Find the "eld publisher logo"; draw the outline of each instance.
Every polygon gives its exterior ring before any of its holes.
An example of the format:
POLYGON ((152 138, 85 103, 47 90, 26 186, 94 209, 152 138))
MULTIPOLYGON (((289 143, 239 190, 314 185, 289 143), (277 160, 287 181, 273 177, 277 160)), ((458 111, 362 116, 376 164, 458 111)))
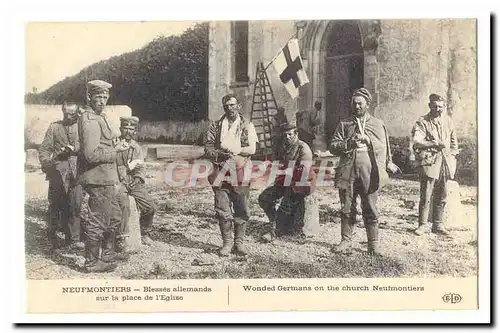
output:
POLYGON ((458 294, 454 293, 450 293, 443 295, 442 298, 445 303, 456 304, 461 302, 462 301, 462 297, 458 294))

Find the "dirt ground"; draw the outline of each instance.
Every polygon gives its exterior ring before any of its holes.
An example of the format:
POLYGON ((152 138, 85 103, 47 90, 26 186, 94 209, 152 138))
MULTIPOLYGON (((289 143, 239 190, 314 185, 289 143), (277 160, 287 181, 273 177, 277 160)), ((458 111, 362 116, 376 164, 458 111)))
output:
POLYGON ((455 210, 454 220, 448 222, 452 237, 438 236, 431 233, 418 237, 411 232, 417 226, 418 212, 418 181, 393 178, 381 192, 378 203, 381 216, 387 226, 379 232, 383 255, 377 259, 366 255, 366 235, 363 228, 356 228, 353 250, 347 254, 330 253, 331 247, 340 241, 340 203, 336 189, 330 186, 318 188, 316 195, 320 209, 320 232, 316 237, 306 239, 282 238, 271 244, 261 244, 258 239, 266 223, 265 215, 258 205, 257 198, 262 188, 252 188, 250 196, 251 217, 246 239, 249 255, 245 258, 237 257, 219 258, 215 252, 222 242, 213 206, 213 191, 207 186, 192 188, 174 188, 158 182, 163 165, 159 163, 148 163, 148 185, 159 208, 154 222, 153 245, 144 247, 127 262, 120 265, 114 272, 102 274, 86 274, 81 271, 84 262, 83 251, 79 253, 62 250, 52 251, 45 237, 47 202, 47 182, 40 170, 34 169, 26 172, 25 228, 27 279, 57 279, 102 278, 117 279, 248 278, 382 277, 429 277, 446 276, 463 277, 476 275, 477 269, 477 187, 460 186, 461 205, 455 210))

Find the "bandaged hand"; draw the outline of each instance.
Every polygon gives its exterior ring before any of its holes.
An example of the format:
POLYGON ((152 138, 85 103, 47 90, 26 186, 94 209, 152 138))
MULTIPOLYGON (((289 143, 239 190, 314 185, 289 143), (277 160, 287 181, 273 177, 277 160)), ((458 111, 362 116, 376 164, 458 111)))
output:
POLYGON ((128 163, 128 166, 130 170, 134 170, 137 166, 143 163, 143 161, 139 159, 135 159, 137 160, 132 160, 132 161, 128 163))
POLYGON ((392 173, 394 174, 397 173, 402 173, 401 169, 395 164, 393 162, 389 162, 387 165, 387 169, 392 173))

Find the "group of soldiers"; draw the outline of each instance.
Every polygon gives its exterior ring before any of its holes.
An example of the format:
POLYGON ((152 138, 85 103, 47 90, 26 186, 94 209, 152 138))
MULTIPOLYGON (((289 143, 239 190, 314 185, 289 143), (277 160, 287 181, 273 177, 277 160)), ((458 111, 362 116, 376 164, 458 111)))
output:
POLYGON ((149 245, 152 241, 149 235, 153 222, 156 207, 145 186, 145 172, 141 148, 134 139, 139 121, 138 117, 120 117, 120 137, 114 136, 104 110, 110 95, 111 84, 101 80, 94 80, 87 83, 86 105, 67 102, 62 105, 63 119, 50 125, 39 149, 39 157, 42 169, 49 181, 49 190, 48 194, 49 208, 48 238, 54 248, 59 247, 57 232, 63 230, 65 234, 65 245, 74 250, 85 249, 85 272, 104 272, 114 270, 117 266, 116 262, 128 259, 130 255, 124 248, 125 239, 129 234, 130 196, 134 198, 140 213, 140 224, 142 243, 149 245), (88 213, 83 219, 85 207, 88 213))
MULTIPOLYGON (((352 247, 353 228, 356 223, 357 207, 357 197, 361 198, 361 207, 367 238, 367 252, 371 255, 380 255, 379 234, 380 215, 376 205, 379 191, 389 180, 388 171, 392 173, 401 172, 400 168, 393 163, 388 133, 384 122, 368 113, 373 98, 367 89, 361 88, 354 91, 351 100, 351 115, 340 121, 329 144, 329 152, 340 157, 334 177, 341 204, 341 242, 332 248, 332 252, 345 252, 352 247)), ((278 159, 284 168, 293 166, 291 182, 285 184, 283 175, 276 177, 273 184, 262 191, 258 198, 259 204, 269 219, 269 228, 262 233, 261 240, 270 243, 277 237, 289 234, 301 235, 306 207, 303 201, 315 191, 315 173, 312 166, 313 154, 311 148, 319 122, 318 115, 322 103, 316 103, 314 111, 297 113, 297 122, 288 121, 283 108, 279 108, 272 122, 274 129, 273 134, 274 160, 278 159), (307 179, 306 185, 301 181, 307 179)), ((450 235, 443 225, 443 213, 446 202, 446 185, 448 180, 454 179, 458 149, 457 139, 452 119, 445 112, 445 100, 437 94, 430 94, 427 114, 417 121, 412 131, 413 148, 420 163, 420 186, 419 225, 414 232, 417 236, 425 234, 429 214, 432 207, 432 233, 450 235)), ((238 168, 243 169, 255 152, 258 141, 253 124, 242 115, 240 103, 235 95, 230 94, 221 98, 225 114, 210 126, 206 142, 205 153, 215 166, 211 179, 216 178, 219 172, 227 172, 224 163, 232 160, 238 168)), ((218 217, 223 244, 219 252, 223 257, 232 253, 245 255, 246 251, 243 241, 250 214, 248 207, 249 184, 212 183, 215 199, 215 210, 218 217), (234 243, 231 230, 234 223, 234 243)))
MULTIPOLYGON (((116 269, 116 261, 127 260, 130 255, 120 244, 128 234, 129 196, 134 198, 140 211, 142 243, 151 244, 150 233, 156 208, 145 186, 145 172, 141 156, 141 147, 134 139, 139 121, 138 117, 121 117, 120 138, 115 138, 106 117, 105 109, 112 85, 99 79, 88 82, 87 104, 82 106, 70 102, 63 105, 63 120, 50 125, 39 151, 41 164, 49 182, 49 239, 55 247, 57 242, 56 232, 62 227, 65 232, 67 246, 79 249, 85 248, 85 272, 106 272, 116 269), (82 219, 82 201, 86 195, 89 216, 82 219)), ((335 172, 335 185, 338 189, 341 203, 341 242, 331 250, 342 253, 352 247, 352 238, 357 212, 357 197, 361 198, 361 206, 367 238, 368 254, 379 255, 379 225, 380 215, 377 208, 377 198, 380 190, 389 180, 387 171, 393 173, 400 172, 399 166, 393 164, 387 130, 383 121, 368 113, 372 99, 370 92, 363 87, 354 91, 351 100, 351 115, 340 121, 329 144, 330 153, 341 157, 335 172)), ((215 209, 221 233, 222 245, 218 252, 220 256, 247 255, 244 239, 251 213, 248 205, 250 184, 243 182, 241 171, 256 153, 259 141, 254 125, 241 112, 242 105, 235 95, 229 94, 222 97, 223 117, 211 123, 205 138, 205 157, 213 163, 213 169, 208 179, 213 188, 215 209), (235 164, 238 183, 215 181, 227 171, 226 165, 229 161, 235 164)), ((291 182, 285 182, 286 176, 281 175, 257 197, 259 204, 269 219, 268 228, 262 231, 261 241, 272 242, 283 235, 302 235, 303 219, 306 208, 305 201, 315 190, 315 175, 311 145, 319 122, 317 114, 321 108, 321 103, 315 103, 315 114, 301 114, 297 122, 287 121, 284 108, 280 108, 273 122, 273 160, 279 160, 283 170, 292 167, 291 182)), ((457 140, 452 119, 444 112, 445 102, 441 96, 432 93, 428 104, 429 112, 417 121, 412 132, 415 153, 420 162, 420 186, 419 227, 414 231, 418 235, 424 235, 432 203, 432 233, 448 234, 442 223, 443 211, 446 200, 446 181, 455 177, 457 140)))

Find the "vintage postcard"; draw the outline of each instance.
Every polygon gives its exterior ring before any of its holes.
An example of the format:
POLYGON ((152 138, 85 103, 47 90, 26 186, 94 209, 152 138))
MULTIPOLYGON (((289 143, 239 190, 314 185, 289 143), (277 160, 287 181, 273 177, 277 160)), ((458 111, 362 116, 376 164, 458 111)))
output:
POLYGON ((478 77, 479 37, 489 23, 472 15, 458 18, 340 18, 322 19, 71 22, 26 22, 24 26, 25 60, 24 128, 25 170, 25 246, 26 314, 52 314, 310 311, 480 310, 479 247, 489 242, 489 220, 480 214, 478 120, 479 98, 478 77))

